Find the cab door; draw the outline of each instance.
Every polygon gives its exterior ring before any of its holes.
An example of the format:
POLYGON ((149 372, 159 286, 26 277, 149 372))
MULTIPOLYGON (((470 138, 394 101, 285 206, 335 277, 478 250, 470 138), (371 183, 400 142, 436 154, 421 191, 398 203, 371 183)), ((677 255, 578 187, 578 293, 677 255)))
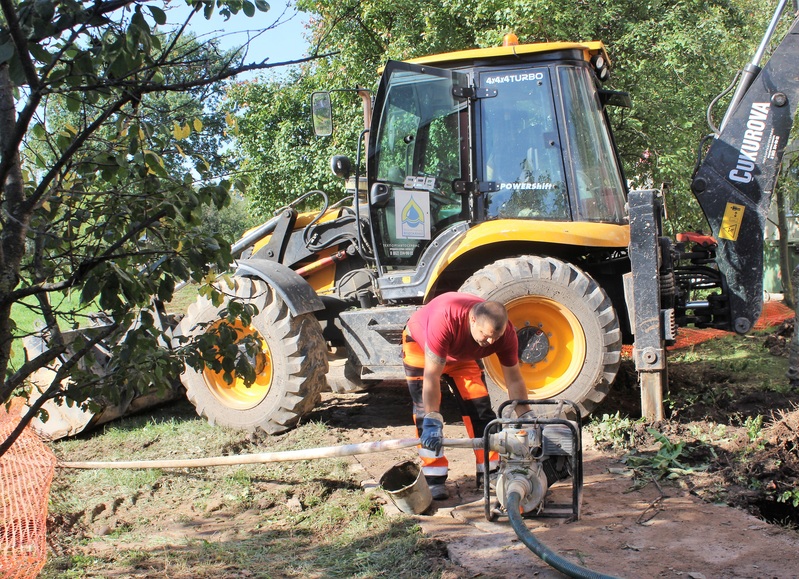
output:
POLYGON ((375 256, 382 270, 415 269, 425 248, 447 227, 468 218, 468 196, 456 185, 472 179, 470 152, 470 109, 468 96, 469 78, 465 73, 394 61, 390 61, 386 66, 376 98, 373 127, 370 133, 368 172, 370 176, 370 209, 375 256))

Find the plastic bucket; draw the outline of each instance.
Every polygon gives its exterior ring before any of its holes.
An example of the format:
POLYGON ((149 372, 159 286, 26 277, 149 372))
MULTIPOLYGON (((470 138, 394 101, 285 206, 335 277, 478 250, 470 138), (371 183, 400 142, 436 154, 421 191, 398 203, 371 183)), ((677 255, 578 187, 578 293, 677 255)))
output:
POLYGON ((432 496, 425 478, 422 474, 421 469, 416 462, 408 460, 396 464, 382 475, 379 482, 381 486, 387 493, 395 504, 402 512, 410 514, 421 514, 429 508, 432 502, 432 496))

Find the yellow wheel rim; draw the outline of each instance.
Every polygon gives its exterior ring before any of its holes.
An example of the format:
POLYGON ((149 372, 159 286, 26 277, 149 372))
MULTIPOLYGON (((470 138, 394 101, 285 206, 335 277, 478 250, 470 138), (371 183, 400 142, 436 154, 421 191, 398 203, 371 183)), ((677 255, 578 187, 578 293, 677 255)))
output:
MULTIPOLYGON (((247 386, 242 378, 233 371, 233 381, 229 384, 224 377, 224 371, 216 372, 208 368, 204 369, 204 377, 207 385, 212 394, 226 407, 238 410, 248 410, 258 405, 267 395, 271 387, 273 376, 273 362, 270 350, 266 342, 257 330, 252 327, 246 327, 236 322, 233 326, 238 334, 242 339, 249 336, 255 336, 262 346, 255 359, 250 361, 256 369, 256 378, 254 382, 247 386)), ((210 327, 210 331, 214 331, 219 324, 224 323, 220 321, 210 327)))
MULTIPOLYGON (((534 346, 526 355, 528 360, 520 359, 520 365, 530 399, 540 400, 558 397, 575 381, 584 365, 586 354, 586 343, 585 334, 579 321, 572 311, 556 301, 538 296, 526 296, 505 304, 510 318, 520 337, 520 345, 531 340, 535 342, 534 346)), ((503 374, 498 358, 494 355, 484 361, 486 370, 491 379, 505 389, 503 374)))

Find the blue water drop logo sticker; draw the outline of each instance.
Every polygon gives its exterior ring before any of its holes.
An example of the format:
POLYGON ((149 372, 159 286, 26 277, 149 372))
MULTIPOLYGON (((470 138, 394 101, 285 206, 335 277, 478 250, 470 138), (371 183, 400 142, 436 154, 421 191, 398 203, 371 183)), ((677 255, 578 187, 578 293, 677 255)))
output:
POLYGON ((430 212, 429 193, 425 191, 418 191, 396 190, 395 195, 395 213, 398 217, 397 222, 397 237, 403 239, 430 239, 430 212))

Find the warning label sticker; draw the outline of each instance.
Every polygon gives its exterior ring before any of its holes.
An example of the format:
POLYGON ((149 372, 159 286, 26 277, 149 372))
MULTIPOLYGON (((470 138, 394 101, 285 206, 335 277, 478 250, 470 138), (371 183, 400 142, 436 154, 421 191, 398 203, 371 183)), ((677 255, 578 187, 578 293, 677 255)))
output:
POLYGON ((743 205, 727 203, 719 233, 719 238, 736 241, 739 234, 745 208, 743 205))

